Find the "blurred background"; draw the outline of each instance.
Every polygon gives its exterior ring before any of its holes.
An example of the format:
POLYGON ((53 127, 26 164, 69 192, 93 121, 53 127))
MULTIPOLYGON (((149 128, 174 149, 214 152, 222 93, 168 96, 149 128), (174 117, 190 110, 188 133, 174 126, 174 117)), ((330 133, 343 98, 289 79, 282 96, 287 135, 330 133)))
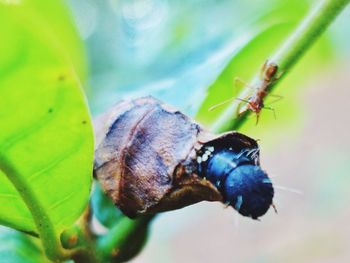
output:
MULTIPOLYGON (((348 203, 350 199, 350 121, 348 100, 350 96, 350 11, 348 7, 326 33, 279 85, 274 93, 285 97, 273 106, 277 115, 276 121, 270 111, 263 111, 259 124, 255 127, 255 117, 251 118, 240 131, 260 140, 262 167, 267 170, 276 186, 275 201, 279 214, 269 211, 259 222, 239 216, 234 210, 217 203, 201 203, 181 210, 161 214, 153 222, 149 239, 143 251, 131 262, 333 262, 347 262, 350 258, 348 246, 350 242, 350 207, 348 203)), ((318 1, 252 0, 193 0, 189 1, 143 0, 71 0, 67 2, 86 49, 89 68, 87 88, 88 99, 92 113, 96 116, 121 99, 152 95, 179 108, 206 125, 210 125, 223 109, 208 113, 209 106, 236 95, 240 87, 234 87, 233 80, 236 76, 248 82, 251 77, 306 13, 318 1)))

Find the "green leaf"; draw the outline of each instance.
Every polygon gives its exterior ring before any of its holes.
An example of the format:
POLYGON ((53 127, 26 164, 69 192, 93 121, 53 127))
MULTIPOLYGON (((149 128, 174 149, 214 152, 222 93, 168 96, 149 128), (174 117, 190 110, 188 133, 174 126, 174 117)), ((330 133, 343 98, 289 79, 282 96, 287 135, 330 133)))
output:
POLYGON ((0 227, 0 262, 13 263, 25 262, 28 263, 41 263, 50 262, 45 256, 41 246, 39 240, 14 230, 9 229, 4 227, 0 227))
POLYGON ((87 203, 90 191, 93 156, 93 138, 92 127, 84 95, 81 88, 81 82, 85 77, 85 64, 82 46, 65 7, 60 1, 30 0, 32 1, 0 1, 0 33, 2 41, 0 41, 0 206, 0 223, 23 231, 38 233, 37 226, 41 224, 38 220, 34 221, 39 214, 44 223, 49 221, 53 224, 56 234, 74 222, 81 214, 87 203))

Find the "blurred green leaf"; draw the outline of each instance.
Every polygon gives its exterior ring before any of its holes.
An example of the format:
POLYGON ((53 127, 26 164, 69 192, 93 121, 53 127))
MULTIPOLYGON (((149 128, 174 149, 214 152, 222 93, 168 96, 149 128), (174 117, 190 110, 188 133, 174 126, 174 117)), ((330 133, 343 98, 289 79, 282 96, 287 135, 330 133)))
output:
POLYGON ((29 236, 21 233, 15 230, 13 230, 0 226, 0 261, 8 263, 20 263, 24 262, 29 263, 41 263, 50 262, 46 257, 40 245, 39 240, 29 236))
POLYGON ((23 231, 37 232, 32 216, 18 191, 30 191, 59 231, 71 224, 80 216, 88 201, 91 181, 93 154, 93 137, 89 114, 80 83, 85 79, 85 64, 82 52, 82 45, 70 21, 69 15, 64 5, 59 1, 30 0, 32 1, 0 1, 0 66, 0 205, 0 223, 23 231))
POLYGON ((108 228, 110 228, 114 226, 114 225, 118 223, 118 221, 124 217, 123 213, 114 205, 112 201, 102 190, 100 184, 96 181, 94 185, 94 190, 91 199, 91 207, 93 211, 94 214, 101 224, 108 228))

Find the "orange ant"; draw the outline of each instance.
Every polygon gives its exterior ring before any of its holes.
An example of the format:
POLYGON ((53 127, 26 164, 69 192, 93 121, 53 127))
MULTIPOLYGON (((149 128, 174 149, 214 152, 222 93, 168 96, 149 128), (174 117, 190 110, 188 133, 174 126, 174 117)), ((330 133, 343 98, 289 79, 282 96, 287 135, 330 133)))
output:
MULTIPOLYGON (((240 109, 238 114, 241 115, 248 110, 255 112, 257 117, 256 123, 257 125, 259 118, 261 109, 268 109, 273 111, 275 119, 276 117, 275 112, 273 108, 264 106, 263 100, 267 94, 267 90, 270 85, 281 76, 276 76, 278 69, 278 65, 274 63, 270 63, 266 61, 263 66, 261 70, 261 80, 259 84, 255 89, 254 87, 254 93, 247 100, 243 100, 238 98, 237 99, 247 103, 240 109)), ((281 99, 281 96, 276 96, 280 99, 281 99)))
MULTIPOLYGON (((238 81, 242 83, 246 86, 254 89, 254 93, 247 99, 235 98, 234 99, 247 103, 239 109, 238 115, 240 116, 248 110, 250 110, 255 113, 257 117, 256 124, 258 123, 260 113, 261 109, 268 109, 273 111, 275 118, 276 118, 275 112, 273 108, 264 106, 263 100, 267 94, 267 90, 271 84, 275 81, 281 77, 276 75, 278 70, 278 65, 274 63, 271 63, 267 60, 262 67, 261 72, 260 81, 257 85, 253 87, 239 79, 234 80, 237 82, 238 81)), ((226 103, 233 99, 229 99, 210 108, 209 110, 213 110, 213 109, 226 103)), ((273 96, 278 97, 278 100, 282 98, 281 96, 275 95, 270 95, 273 96)))

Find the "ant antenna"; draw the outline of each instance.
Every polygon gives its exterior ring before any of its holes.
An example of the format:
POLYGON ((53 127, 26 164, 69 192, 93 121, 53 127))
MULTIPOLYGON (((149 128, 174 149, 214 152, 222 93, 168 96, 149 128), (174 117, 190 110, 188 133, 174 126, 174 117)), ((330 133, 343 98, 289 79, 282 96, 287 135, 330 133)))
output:
POLYGON ((274 174, 269 173, 269 178, 276 178, 281 176, 282 175, 274 174))
POLYGON ((267 106, 263 106, 263 109, 271 110, 273 113, 274 119, 277 120, 276 113, 275 109, 271 107, 267 106))
POLYGON ((235 213, 234 214, 234 224, 236 229, 239 229, 239 225, 240 221, 239 218, 240 220, 239 215, 239 213, 237 212, 235 213))
MULTIPOLYGON (((273 187, 280 190, 289 192, 300 195, 304 195, 304 194, 301 190, 293 188, 283 186, 279 185, 273 184, 273 187)), ((267 179, 262 182, 266 183, 271 183, 271 180, 269 179, 267 179)), ((278 176, 279 175, 272 175, 271 177, 271 175, 268 177, 273 178, 274 178, 278 176)))
POLYGON ((304 195, 305 194, 301 191, 297 189, 286 187, 278 185, 274 185, 276 184, 272 185, 274 186, 274 188, 284 191, 290 192, 296 194, 300 195, 304 195))

